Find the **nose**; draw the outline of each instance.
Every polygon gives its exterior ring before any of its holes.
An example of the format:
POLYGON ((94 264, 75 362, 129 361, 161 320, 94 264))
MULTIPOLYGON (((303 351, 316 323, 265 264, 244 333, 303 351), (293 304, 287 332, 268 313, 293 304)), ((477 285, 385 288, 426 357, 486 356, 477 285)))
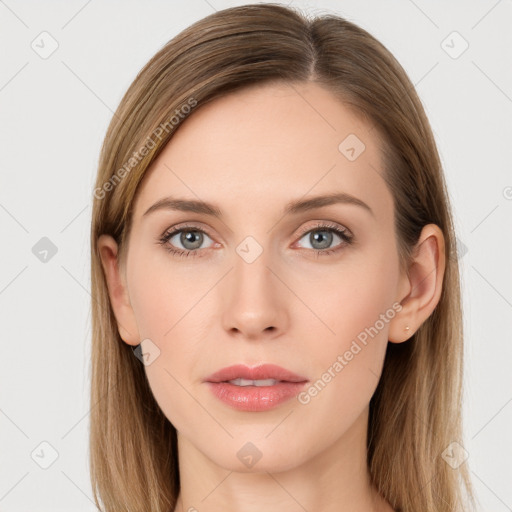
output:
POLYGON ((222 319, 223 327, 228 334, 241 339, 254 340, 273 339, 281 335, 288 327, 288 312, 285 304, 287 299, 286 288, 270 267, 266 252, 264 251, 255 261, 249 262, 237 254, 234 258, 234 267, 223 284, 221 292, 222 296, 222 319))

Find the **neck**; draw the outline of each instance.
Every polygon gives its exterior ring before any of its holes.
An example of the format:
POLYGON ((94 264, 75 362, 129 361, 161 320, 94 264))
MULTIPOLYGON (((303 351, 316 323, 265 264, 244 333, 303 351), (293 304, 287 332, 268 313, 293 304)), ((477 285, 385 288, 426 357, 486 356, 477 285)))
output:
POLYGON ((376 491, 371 485, 366 460, 367 455, 366 440, 368 413, 367 407, 349 430, 326 450, 298 465, 290 465, 290 470, 275 472, 271 470, 257 471, 256 466, 249 472, 239 472, 221 467, 197 449, 189 440, 178 433, 179 464, 181 488, 174 512, 206 511, 213 512, 260 512, 264 510, 269 512, 296 511, 337 512, 341 511, 362 512, 392 512, 392 508, 376 491))

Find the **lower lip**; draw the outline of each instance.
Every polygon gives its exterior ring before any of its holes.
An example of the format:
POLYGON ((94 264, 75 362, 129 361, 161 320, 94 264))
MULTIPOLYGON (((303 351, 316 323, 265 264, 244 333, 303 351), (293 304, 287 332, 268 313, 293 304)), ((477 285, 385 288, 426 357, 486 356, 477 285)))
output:
POLYGON ((296 396, 303 388, 307 382, 294 383, 292 382, 280 382, 270 386, 238 386, 225 382, 214 383, 212 382, 207 382, 212 393, 223 402, 239 410, 255 412, 260 411, 266 411, 272 409, 296 396))

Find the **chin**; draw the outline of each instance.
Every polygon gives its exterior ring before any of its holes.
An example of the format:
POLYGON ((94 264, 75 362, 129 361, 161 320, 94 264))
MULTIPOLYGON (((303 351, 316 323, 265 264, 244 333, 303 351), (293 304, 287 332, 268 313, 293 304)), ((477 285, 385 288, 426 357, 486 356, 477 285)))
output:
POLYGON ((217 465, 227 470, 242 473, 277 473, 290 470, 304 463, 305 453, 294 446, 283 445, 283 440, 277 437, 272 441, 263 437, 267 435, 267 431, 262 438, 245 434, 240 438, 231 439, 228 443, 214 442, 220 449, 216 449, 213 453, 209 450, 204 453, 217 465))

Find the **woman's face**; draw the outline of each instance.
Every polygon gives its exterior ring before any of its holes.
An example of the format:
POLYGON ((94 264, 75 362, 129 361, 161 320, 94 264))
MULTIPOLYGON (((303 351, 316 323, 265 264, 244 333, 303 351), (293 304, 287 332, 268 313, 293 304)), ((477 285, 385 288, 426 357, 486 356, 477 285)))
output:
POLYGON ((137 195, 124 273, 132 316, 121 321, 134 327, 123 339, 134 346, 144 340, 142 349, 149 354, 145 368, 154 397, 182 440, 223 468, 241 471, 251 468, 247 455, 257 459, 257 470, 283 471, 317 456, 340 441, 365 434, 368 404, 379 380, 391 325, 401 322, 398 303, 408 288, 399 271, 392 196, 384 183, 378 134, 321 86, 310 84, 268 85, 246 89, 218 99, 191 114, 149 170, 137 195), (278 365, 308 381, 297 389, 282 383, 281 388, 301 392, 273 406, 260 405, 272 396, 273 390, 224 385, 230 398, 242 404, 239 408, 218 399, 206 379, 219 369, 238 364, 255 367, 265 363, 278 365), (188 201, 180 210, 163 206, 145 212, 166 198, 188 201), (335 195, 357 198, 350 201, 307 203, 314 197, 335 195), (219 216, 208 213, 207 208, 186 211, 199 200, 215 206, 219 216), (174 228, 183 230, 161 242, 174 228), (305 204, 288 210, 290 203, 305 204))

